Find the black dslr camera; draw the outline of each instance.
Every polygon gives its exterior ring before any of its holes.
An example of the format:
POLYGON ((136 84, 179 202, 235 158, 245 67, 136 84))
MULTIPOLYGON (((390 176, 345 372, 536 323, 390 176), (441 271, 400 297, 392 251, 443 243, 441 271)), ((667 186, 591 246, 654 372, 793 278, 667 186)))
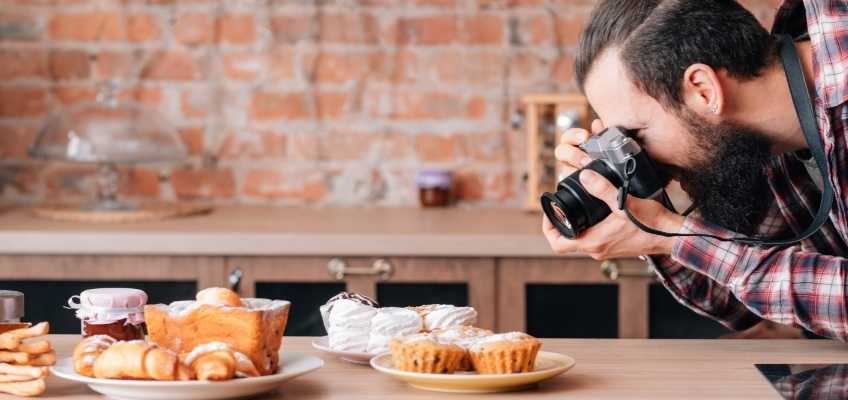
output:
POLYGON ((624 193, 641 198, 655 198, 661 196, 661 200, 666 207, 672 207, 664 191, 668 178, 656 170, 650 158, 628 134, 627 130, 617 127, 610 127, 591 137, 580 146, 594 161, 575 172, 558 183, 556 193, 544 193, 541 198, 541 205, 549 220, 565 237, 573 239, 585 230, 606 218, 611 212, 606 203, 589 194, 579 182, 579 175, 583 169, 590 169, 602 175, 616 187, 621 189, 623 184, 624 193))

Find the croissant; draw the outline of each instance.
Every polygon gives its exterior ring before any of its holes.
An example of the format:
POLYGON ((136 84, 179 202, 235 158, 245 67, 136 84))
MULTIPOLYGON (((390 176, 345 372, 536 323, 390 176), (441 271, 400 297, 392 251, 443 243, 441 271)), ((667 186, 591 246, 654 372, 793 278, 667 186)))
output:
POLYGON ((168 380, 188 380, 193 378, 192 373, 187 367, 180 362, 176 354, 170 351, 142 341, 121 341, 112 345, 105 350, 96 358, 93 368, 94 377, 98 378, 115 379, 168 380))
POLYGON ((42 322, 34 326, 26 328, 13 330, 0 334, 0 349, 9 350, 17 349, 21 345, 23 340, 26 339, 48 334, 49 330, 49 323, 46 322, 42 322))
POLYGON ((115 340, 111 337, 106 335, 97 335, 91 336, 78 343, 74 350, 73 354, 74 368, 76 372, 82 375, 90 377, 94 377, 94 363, 100 354, 114 344, 115 340))
POLYGON ((209 380, 214 381, 231 379, 235 376, 236 368, 236 360, 232 352, 228 350, 220 350, 202 354, 196 357, 193 361, 190 366, 193 371, 196 375, 198 380, 209 380))

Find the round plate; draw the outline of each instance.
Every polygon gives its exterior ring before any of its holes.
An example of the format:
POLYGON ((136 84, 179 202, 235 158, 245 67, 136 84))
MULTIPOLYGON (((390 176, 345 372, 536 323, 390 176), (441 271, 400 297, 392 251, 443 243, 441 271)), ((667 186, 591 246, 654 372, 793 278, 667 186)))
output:
POLYGON ((206 381, 154 381, 107 379, 90 378, 79 374, 74 371, 72 358, 61 359, 50 370, 56 377, 87 384, 93 390, 114 399, 125 400, 164 400, 168 399, 181 400, 213 400, 237 398, 268 392, 276 389, 281 383, 320 368, 324 363, 320 358, 303 354, 287 352, 281 355, 281 366, 278 372, 271 375, 214 382, 206 381))
POLYGON ((343 360, 346 361, 357 364, 368 365, 370 361, 376 354, 365 352, 360 352, 338 351, 330 348, 328 342, 328 336, 324 336, 315 339, 312 343, 313 348, 331 355, 337 356, 343 360))
POLYGON ((385 353, 374 357, 371 361, 371 365, 377 370, 406 382, 412 386, 420 389, 443 392, 466 393, 484 393, 513 391, 525 389, 545 380, 555 377, 571 369, 576 363, 574 359, 568 356, 556 353, 540 351, 537 356, 533 372, 524 373, 492 375, 477 374, 472 372, 466 373, 444 374, 431 374, 402 371, 393 367, 390 353, 385 353))

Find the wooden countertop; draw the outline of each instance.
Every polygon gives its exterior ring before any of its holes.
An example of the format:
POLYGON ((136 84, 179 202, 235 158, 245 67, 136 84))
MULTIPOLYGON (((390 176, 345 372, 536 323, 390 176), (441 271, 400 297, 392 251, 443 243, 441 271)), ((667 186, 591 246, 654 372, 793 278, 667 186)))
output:
MULTIPOLYGON (((519 393, 520 398, 545 399, 575 398, 584 399, 713 399, 718 398, 779 399, 778 394, 754 367, 754 363, 848 363, 848 345, 827 340, 646 340, 606 339, 596 340, 546 339, 543 350, 565 353, 578 361, 572 370, 533 389, 519 393)), ((323 368, 283 384, 277 393, 261 398, 296 399, 430 399, 438 396, 453 399, 479 399, 499 397, 503 395, 447 395, 415 389, 365 366, 350 364, 321 354, 311 348, 312 338, 286 337, 283 350, 313 354, 323 358, 326 363, 323 368)), ((51 376, 48 380, 48 390, 43 399, 98 399, 103 398, 82 385, 51 376)), ((60 357, 70 356, 73 346, 80 338, 76 335, 52 335, 51 339, 60 357)))
POLYGON ((246 206, 218 207, 209 215, 167 220, 126 224, 87 224, 47 220, 35 217, 23 208, 0 209, 0 254, 104 254, 189 255, 341 255, 430 256, 512 256, 549 257, 554 256, 541 233, 541 214, 515 209, 471 209, 453 208, 437 210, 406 208, 293 208, 246 206))

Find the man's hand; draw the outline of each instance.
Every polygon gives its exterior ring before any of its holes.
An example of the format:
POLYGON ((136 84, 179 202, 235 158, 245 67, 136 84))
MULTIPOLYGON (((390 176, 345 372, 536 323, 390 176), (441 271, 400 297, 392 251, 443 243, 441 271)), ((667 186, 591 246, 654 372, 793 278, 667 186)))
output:
MULTIPOLYGON (((543 231, 552 249, 559 254, 578 252, 585 253, 597 260, 646 254, 670 254, 674 238, 667 238, 643 232, 630 221, 623 210, 618 210, 617 198, 618 190, 606 179, 593 171, 586 170, 580 173, 580 182, 589 193, 606 203, 612 212, 607 218, 583 232, 575 239, 568 239, 562 236, 549 220, 543 214, 543 231)), ((656 201, 628 196, 627 207, 635 217, 648 226, 668 232, 678 232, 683 224, 684 217, 671 212, 656 201)), ((571 174, 591 161, 588 156, 577 146, 588 138, 589 133, 582 129, 570 129, 563 134, 560 145, 556 149, 557 159, 562 162, 566 174, 571 174)), ((603 124, 599 119, 592 122, 592 133, 599 133, 603 128, 603 124)))

